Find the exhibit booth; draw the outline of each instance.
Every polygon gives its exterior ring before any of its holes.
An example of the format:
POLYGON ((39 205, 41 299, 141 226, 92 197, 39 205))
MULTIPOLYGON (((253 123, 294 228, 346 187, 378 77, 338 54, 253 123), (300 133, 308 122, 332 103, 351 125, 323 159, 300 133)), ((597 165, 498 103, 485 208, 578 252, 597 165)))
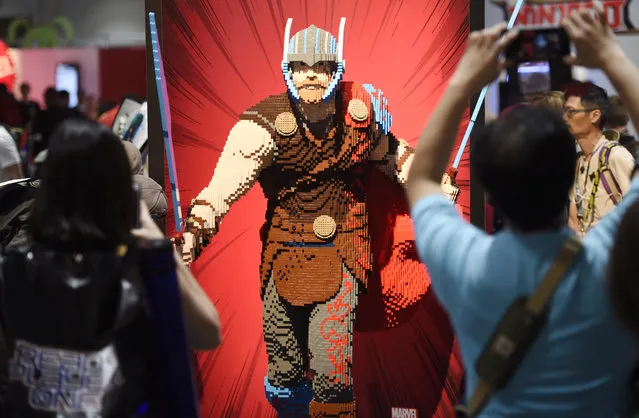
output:
POLYGON ((88 95, 100 98, 104 102, 118 104, 126 94, 146 95, 145 67, 145 48, 139 47, 98 48, 93 47, 75 48, 8 48, 1 44, 0 53, 1 80, 20 98, 20 86, 23 82, 31 85, 31 99, 44 106, 43 95, 46 89, 52 86, 60 90, 69 91, 72 106, 77 105, 77 94, 81 88, 88 95))
MULTIPOLYGON (((322 394, 340 393, 343 399, 332 403, 349 406, 333 416, 390 417, 451 417, 463 391, 463 365, 447 315, 434 298, 426 268, 418 260, 408 208, 401 181, 362 164, 365 174, 354 174, 362 181, 361 214, 368 233, 359 242, 367 261, 355 260, 350 271, 361 292, 348 302, 332 296, 299 303, 286 291, 285 278, 277 283, 276 296, 296 308, 313 310, 320 305, 327 307, 329 315, 314 333, 313 312, 308 322, 287 327, 288 316, 269 319, 277 303, 267 297, 265 266, 273 270, 286 251, 278 250, 267 260, 276 211, 267 201, 266 178, 279 176, 276 170, 260 172, 257 184, 243 181, 243 173, 216 166, 234 129, 250 118, 277 138, 279 156, 303 124, 298 114, 289 133, 286 118, 305 107, 294 103, 295 90, 290 83, 287 56, 311 52, 336 62, 336 117, 344 116, 346 126, 363 129, 374 123, 386 138, 413 146, 461 57, 469 31, 484 27, 484 2, 364 0, 353 2, 279 0, 258 2, 198 0, 189 2, 147 0, 147 12, 154 12, 168 96, 158 98, 152 41, 147 39, 147 79, 149 123, 149 175, 164 183, 170 195, 172 183, 178 186, 181 216, 186 219, 191 204, 216 175, 215 185, 249 184, 238 189, 217 233, 191 268, 221 314, 224 342, 213 352, 197 353, 201 417, 274 417, 283 400, 296 398, 298 387, 291 382, 276 384, 274 376, 286 370, 306 373, 311 390, 298 396, 322 405, 322 394), (172 149, 165 146, 159 106, 169 103, 172 149), (326 335, 321 329, 331 319, 348 328, 348 336, 326 335), (319 357, 330 370, 327 388, 316 381, 319 357), (343 301, 357 313, 352 324, 342 316, 343 301), (173 154, 175 170, 170 180, 167 159, 166 150, 173 154), (302 339, 305 345, 296 359, 288 355, 302 339), (291 344, 279 341, 290 333, 297 335, 291 344), (266 322, 281 328, 273 333, 266 322)), ((459 147, 475 103, 471 102, 465 116, 451 163, 460 192, 456 204, 462 216, 480 228, 484 227, 484 193, 470 179, 470 147, 459 147)), ((320 260, 322 252, 307 248, 290 257, 300 258, 301 280, 321 280, 307 266, 320 260)), ((169 237, 176 232, 175 216, 170 212, 165 225, 169 237)), ((339 170, 332 172, 334 184, 350 182, 352 173, 340 177, 339 170)), ((475 121, 475 130, 483 125, 483 108, 475 121)), ((339 225, 333 227, 334 243, 339 247, 339 225)), ((319 238, 318 215, 311 230, 319 238)), ((359 252, 357 241, 347 244, 359 252)), ((343 263, 350 267, 348 255, 343 263)))

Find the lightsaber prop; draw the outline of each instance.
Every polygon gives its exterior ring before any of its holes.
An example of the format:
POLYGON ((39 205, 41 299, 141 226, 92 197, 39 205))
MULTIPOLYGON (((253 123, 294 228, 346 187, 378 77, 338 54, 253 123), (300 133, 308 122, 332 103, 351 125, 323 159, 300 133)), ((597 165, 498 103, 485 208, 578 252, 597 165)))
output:
MULTIPOLYGON (((473 129, 475 125, 476 119, 483 104, 488 90, 488 86, 485 86, 481 91, 467 127, 455 159, 453 163, 453 168, 457 169, 461 160, 464 151, 473 129)), ((526 0, 518 0, 516 4, 507 26, 507 30, 511 30, 516 21, 521 8, 526 0)))
POLYGON ((168 100, 168 93, 164 71, 164 67, 160 47, 155 17, 155 13, 149 12, 149 26, 152 43, 152 49, 157 92, 158 96, 165 149, 168 167, 175 221, 176 230, 178 233, 182 232, 182 217, 178 184, 176 173, 176 168, 171 130, 171 121, 170 108, 168 100))

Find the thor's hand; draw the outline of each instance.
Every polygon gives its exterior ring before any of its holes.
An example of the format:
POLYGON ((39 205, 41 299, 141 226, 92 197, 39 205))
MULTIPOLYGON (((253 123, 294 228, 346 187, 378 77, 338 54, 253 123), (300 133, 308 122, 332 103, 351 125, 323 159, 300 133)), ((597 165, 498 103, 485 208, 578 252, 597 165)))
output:
POLYGON ((195 200, 189 211, 189 215, 186 220, 185 231, 182 237, 181 253, 184 263, 189 264, 196 260, 217 232, 217 215, 214 208, 208 202, 195 200))
POLYGON ((444 193, 452 202, 456 203, 460 193, 460 190, 456 183, 456 178, 457 170, 451 167, 446 172, 442 177, 441 188, 444 193))

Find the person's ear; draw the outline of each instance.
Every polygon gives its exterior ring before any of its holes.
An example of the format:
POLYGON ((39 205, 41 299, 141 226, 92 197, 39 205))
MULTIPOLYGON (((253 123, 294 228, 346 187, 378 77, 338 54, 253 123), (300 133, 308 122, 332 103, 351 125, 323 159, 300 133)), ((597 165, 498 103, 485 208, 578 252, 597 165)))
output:
POLYGON ((590 120, 593 125, 599 126, 601 119, 602 113, 601 115, 601 110, 597 109, 596 109, 592 111, 590 115, 590 120))

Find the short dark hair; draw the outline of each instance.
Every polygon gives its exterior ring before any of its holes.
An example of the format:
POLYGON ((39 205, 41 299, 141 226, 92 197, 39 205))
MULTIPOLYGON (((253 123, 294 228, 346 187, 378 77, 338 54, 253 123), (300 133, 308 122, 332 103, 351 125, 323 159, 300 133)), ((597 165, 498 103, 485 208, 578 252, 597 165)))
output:
POLYGON ((49 87, 45 90, 44 95, 45 104, 48 106, 53 106, 58 99, 59 95, 58 91, 53 87, 49 87))
POLYGON ((130 164, 121 140, 109 129, 93 121, 78 119, 69 119, 60 124, 52 136, 42 171, 41 184, 28 223, 29 232, 34 241, 51 247, 76 251, 113 248, 128 241, 131 228, 135 226, 136 209, 130 164))
POLYGON ((62 90, 58 92, 58 93, 60 97, 66 99, 70 98, 70 94, 69 92, 65 90, 62 90))
POLYGON ((602 88, 591 82, 579 82, 570 84, 566 89, 565 94, 566 100, 571 96, 580 98, 585 109, 588 108, 598 109, 601 113, 599 124, 599 128, 603 130, 607 125, 607 120, 610 104, 607 92, 602 88))
POLYGON ((504 115, 486 126, 472 141, 471 156, 473 175, 484 187, 494 204, 514 226, 525 232, 553 227, 565 210, 573 183, 576 166, 576 149, 575 140, 561 116, 554 110, 540 106, 522 106, 514 108, 504 115))
POLYGON ((623 324, 632 330, 635 335, 639 335, 639 284, 636 273, 639 266, 636 255, 636 242, 639 235, 639 202, 635 202, 629 207, 618 226, 608 265, 608 287, 612 302, 613 309, 623 324))
POLYGON ((606 126, 609 128, 615 128, 627 125, 630 121, 629 116, 625 108, 623 101, 617 96, 611 96, 609 99, 609 107, 607 117, 607 122, 606 126))

